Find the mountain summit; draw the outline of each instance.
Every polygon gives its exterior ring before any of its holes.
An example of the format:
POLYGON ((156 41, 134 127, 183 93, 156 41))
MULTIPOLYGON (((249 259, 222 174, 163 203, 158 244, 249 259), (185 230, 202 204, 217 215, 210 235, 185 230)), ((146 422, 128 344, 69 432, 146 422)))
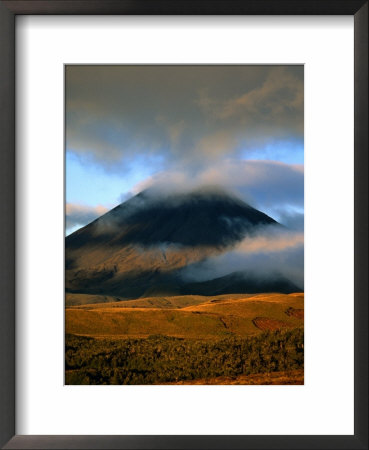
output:
MULTIPOLYGON (((247 236, 252 236, 261 226, 278 225, 276 221, 232 195, 217 188, 207 188, 185 193, 169 193, 153 189, 143 191, 72 234, 66 238, 66 291, 73 292, 113 295, 129 298, 136 298, 148 292, 160 295, 171 293, 184 294, 188 292, 195 293, 197 288, 203 294, 213 295, 214 283, 188 284, 180 277, 181 269, 227 251, 247 236)), ((238 289, 263 291, 275 290, 272 286, 260 285, 243 274, 236 284, 238 289)), ((299 290, 286 280, 278 279, 278 290, 291 291, 299 290)), ((222 292, 222 283, 218 280, 215 284, 220 294, 233 290, 227 278, 226 292, 222 292)))

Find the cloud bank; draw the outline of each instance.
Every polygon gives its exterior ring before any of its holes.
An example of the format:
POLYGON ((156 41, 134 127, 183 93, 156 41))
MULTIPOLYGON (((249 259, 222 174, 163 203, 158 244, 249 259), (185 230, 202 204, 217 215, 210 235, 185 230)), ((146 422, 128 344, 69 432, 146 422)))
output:
POLYGON ((202 166, 249 151, 271 142, 303 138, 303 66, 224 66, 66 66, 66 120, 67 126, 66 141, 68 150, 86 159, 101 164, 108 170, 119 170, 131 164, 135 159, 140 158, 161 170, 177 168, 202 166))
POLYGON ((216 257, 210 258, 203 262, 195 264, 186 268, 182 272, 182 277, 187 281, 205 281, 225 276, 235 272, 243 272, 261 279, 272 279, 277 276, 282 276, 296 284, 299 288, 303 289, 304 285, 304 236, 302 232, 295 232, 281 227, 269 226, 259 230, 257 235, 247 237, 236 246, 226 253, 216 257))

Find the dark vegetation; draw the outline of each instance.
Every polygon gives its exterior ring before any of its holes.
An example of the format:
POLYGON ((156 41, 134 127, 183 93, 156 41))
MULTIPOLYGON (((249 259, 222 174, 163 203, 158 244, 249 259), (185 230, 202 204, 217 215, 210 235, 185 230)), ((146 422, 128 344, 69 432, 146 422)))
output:
POLYGON ((297 328, 290 330, 280 330, 242 338, 231 337, 223 340, 199 340, 183 339, 164 336, 151 336, 145 339, 110 340, 89 338, 66 334, 66 384, 157 384, 218 377, 233 377, 252 374, 290 371, 303 368, 304 354, 303 344, 304 340, 303 329, 297 328))

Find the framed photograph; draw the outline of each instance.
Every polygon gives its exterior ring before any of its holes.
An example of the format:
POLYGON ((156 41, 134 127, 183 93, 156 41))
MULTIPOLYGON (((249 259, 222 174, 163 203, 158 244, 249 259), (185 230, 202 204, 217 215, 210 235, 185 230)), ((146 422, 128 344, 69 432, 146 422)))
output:
POLYGON ((1 322, 0 444, 5 448, 347 448, 368 448, 367 424, 368 260, 368 5, 365 1, 321 2, 224 2, 213 4, 107 1, 32 1, 0 1, 1 103, 1 322))
POLYGON ((303 148, 303 65, 69 65, 65 66, 66 128, 65 353, 65 385, 142 385, 185 384, 300 385, 304 383, 304 282, 303 209, 304 205, 303 148))

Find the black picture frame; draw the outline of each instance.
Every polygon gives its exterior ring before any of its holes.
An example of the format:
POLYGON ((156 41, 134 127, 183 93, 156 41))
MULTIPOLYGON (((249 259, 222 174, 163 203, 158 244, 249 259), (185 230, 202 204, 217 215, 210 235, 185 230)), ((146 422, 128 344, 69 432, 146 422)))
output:
POLYGON ((18 0, 0 1, 0 256, 0 446, 10 449, 187 449, 368 449, 368 1, 362 0, 174 0, 18 0), (130 435, 118 436, 15 436, 15 374, 15 297, 16 291, 15 262, 15 229, 16 225, 15 208, 16 189, 15 170, 15 16, 22 14, 125 14, 167 15, 171 14, 202 15, 343 15, 354 15, 355 104, 354 157, 355 170, 354 229, 354 286, 355 325, 354 374, 354 435, 342 436, 303 436, 299 435, 281 436, 137 436, 130 435))

